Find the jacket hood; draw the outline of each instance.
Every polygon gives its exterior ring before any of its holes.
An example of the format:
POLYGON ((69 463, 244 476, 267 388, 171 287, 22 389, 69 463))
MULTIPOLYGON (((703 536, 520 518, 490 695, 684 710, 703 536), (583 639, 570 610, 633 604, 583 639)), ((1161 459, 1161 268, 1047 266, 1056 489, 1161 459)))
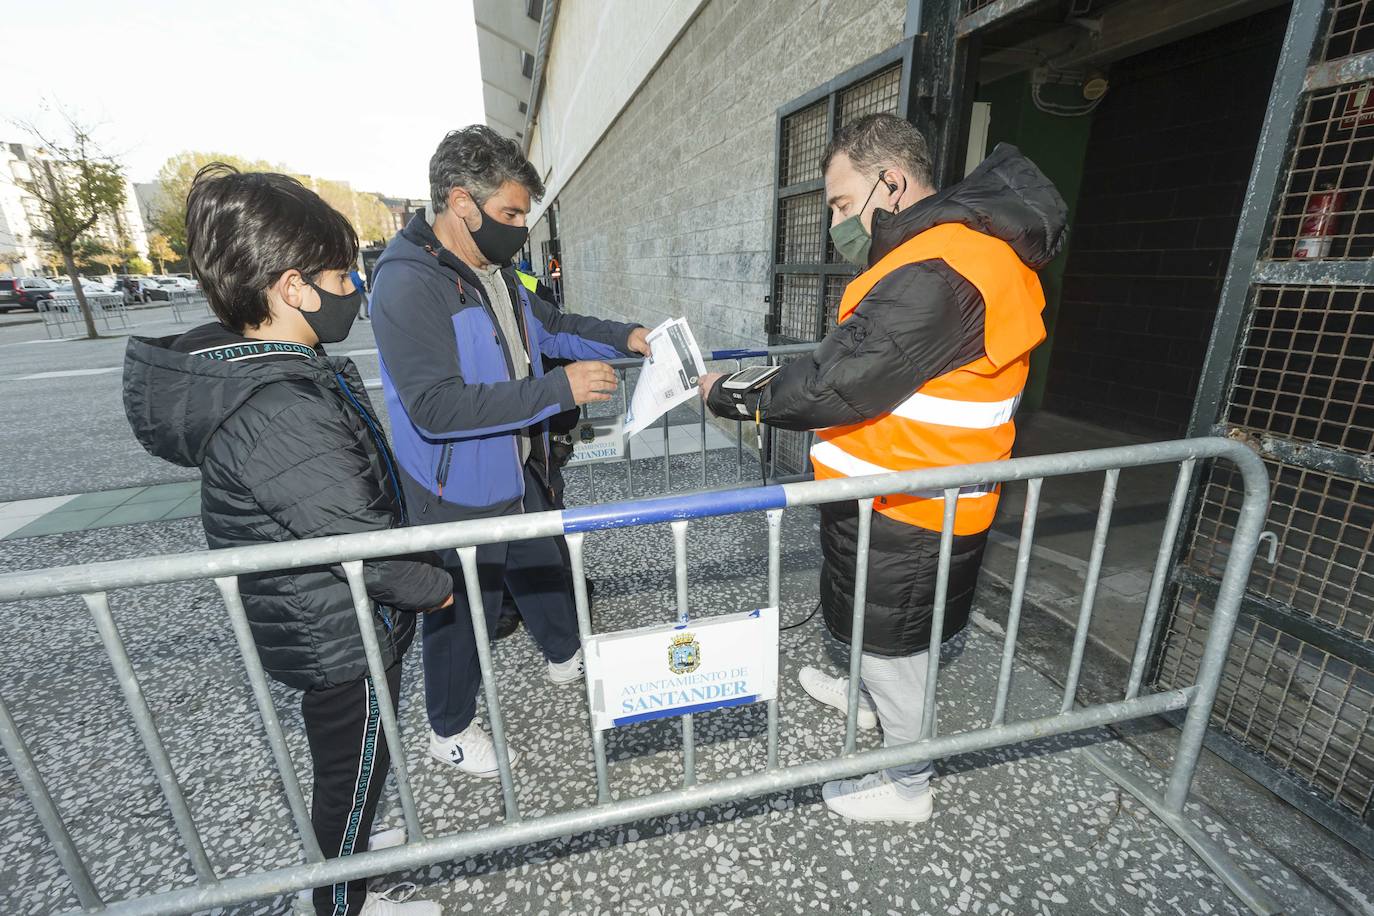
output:
POLYGON ((318 357, 278 361, 240 362, 224 361, 179 351, 172 346, 180 334, 158 339, 131 337, 126 348, 123 374, 125 411, 136 438, 149 453, 184 467, 200 467, 212 439, 220 427, 259 390, 268 385, 288 379, 311 380, 328 385, 333 382, 333 372, 349 369, 347 359, 318 357))
POLYGON ((449 276, 450 283, 454 274, 470 286, 480 286, 480 281, 475 271, 442 244, 423 214, 416 213, 402 231, 393 238, 379 259, 375 269, 379 271, 388 263, 394 261, 408 261, 423 265, 425 269, 449 276))
POLYGON ((941 223, 957 223, 1007 242, 1026 265, 1038 271, 1059 253, 1067 239, 1067 205, 1051 181, 1013 145, 1003 143, 962 181, 894 215, 886 211, 874 212, 870 265, 915 235, 941 223))

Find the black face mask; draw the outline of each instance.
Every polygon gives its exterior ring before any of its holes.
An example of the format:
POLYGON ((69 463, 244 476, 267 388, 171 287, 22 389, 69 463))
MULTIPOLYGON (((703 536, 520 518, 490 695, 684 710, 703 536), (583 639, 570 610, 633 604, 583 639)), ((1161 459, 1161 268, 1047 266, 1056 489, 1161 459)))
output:
POLYGON ((320 299, 320 308, 315 311, 300 310, 301 315, 316 334, 320 343, 336 343, 342 341, 347 337, 358 314, 362 298, 362 290, 355 289, 352 293, 344 295, 335 294, 321 288, 313 282, 306 281, 309 286, 316 291, 320 299))
POLYGON ((504 265, 523 247, 528 236, 528 228, 504 224, 489 216, 479 206, 478 210, 481 222, 476 230, 469 230, 476 245, 484 258, 491 264, 504 265))

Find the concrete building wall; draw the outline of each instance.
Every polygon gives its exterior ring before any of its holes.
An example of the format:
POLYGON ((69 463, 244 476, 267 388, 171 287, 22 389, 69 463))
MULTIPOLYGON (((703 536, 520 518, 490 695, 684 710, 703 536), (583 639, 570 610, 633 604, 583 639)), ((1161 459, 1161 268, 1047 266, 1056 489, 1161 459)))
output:
MULTIPOLYGON (((703 4, 704 0, 565 0, 559 4, 543 76, 543 93, 526 152, 547 186, 546 207, 582 163, 703 4)), ((541 216, 542 205, 531 212, 532 222, 541 216)))
POLYGON ((571 310, 635 320, 651 326, 668 317, 687 315, 704 348, 762 343, 771 275, 769 260, 773 222, 776 109, 837 75, 902 40, 906 0, 854 4, 830 0, 709 0, 572 176, 558 190, 566 301, 571 310))

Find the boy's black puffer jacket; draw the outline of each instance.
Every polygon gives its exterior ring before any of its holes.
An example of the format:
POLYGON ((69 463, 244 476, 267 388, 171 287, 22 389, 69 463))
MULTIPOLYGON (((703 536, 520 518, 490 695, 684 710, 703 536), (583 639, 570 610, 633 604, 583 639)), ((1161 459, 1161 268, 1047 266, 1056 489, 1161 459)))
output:
MULTIPOLYGON (((140 443, 153 455, 202 471, 202 520, 211 549, 387 529, 400 524, 403 508, 385 440, 355 367, 348 359, 325 357, 300 344, 251 341, 216 324, 164 339, 130 338, 124 360, 124 399, 127 416, 140 443)), ((340 566, 239 576, 244 605, 268 675, 288 685, 307 690, 339 686, 368 673, 349 586, 340 566)), ((438 607, 452 593, 452 580, 433 553, 367 561, 364 566, 367 591, 375 603, 374 623, 387 667, 403 655, 415 632, 415 612, 438 607)))

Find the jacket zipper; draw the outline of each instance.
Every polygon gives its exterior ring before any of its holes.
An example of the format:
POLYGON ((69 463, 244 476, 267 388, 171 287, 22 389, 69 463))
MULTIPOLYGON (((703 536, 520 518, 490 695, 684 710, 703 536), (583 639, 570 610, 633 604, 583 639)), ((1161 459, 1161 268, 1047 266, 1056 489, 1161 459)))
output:
MULTIPOLYGON (((523 304, 524 300, 520 296, 518 290, 507 289, 513 296, 512 303, 521 303, 515 309, 517 320, 522 332, 528 357, 530 362, 530 372, 531 378, 535 376, 534 363, 536 356, 529 337, 528 326, 525 317, 523 304)), ((551 476, 552 472, 551 459, 551 451, 549 447, 547 429, 539 436, 545 460, 546 476, 551 476)), ((546 480, 545 487, 549 500, 549 505, 553 507, 555 498, 552 486, 546 480)), ((523 492, 523 466, 521 470, 522 488, 523 492)), ((503 283, 506 278, 502 277, 503 283)))
MULTIPOLYGON (((335 379, 346 398, 354 407, 361 416, 382 456, 392 483, 401 512, 401 522, 403 526, 409 521, 403 491, 394 469, 394 463, 389 447, 370 414, 362 405, 354 395, 340 372, 335 372, 335 379)), ((390 609, 384 605, 377 603, 385 628, 389 634, 394 632, 394 625, 390 615, 390 609)))
MULTIPOLYGON (((499 345, 500 340, 499 329, 500 325, 494 306, 481 288, 480 284, 472 291, 485 310, 493 325, 493 334, 499 345)), ((522 307, 514 308, 518 325, 524 338, 526 349, 531 365, 531 378, 534 374, 533 365, 534 357, 530 343, 522 307)), ((512 436, 512 444, 519 482, 523 509, 523 497, 525 492, 524 471, 520 458, 518 442, 512 436)), ((515 375, 513 357, 508 347, 502 349, 507 364, 508 378, 514 381, 515 375)), ((540 437, 544 455, 546 470, 551 473, 551 456, 546 435, 540 437)), ((461 275, 455 282, 460 294, 460 299, 466 295, 461 275)), ((427 244, 424 249, 442 264, 440 254, 427 244)), ((442 472, 447 478, 447 459, 441 463, 442 472)), ((554 497, 552 488, 546 485, 551 505, 554 497)), ((518 293, 513 293, 512 303, 519 302, 518 293)), ((505 275, 498 273, 501 282, 506 283, 505 275)), ((508 294, 513 292, 507 284, 508 294)), ((442 482, 439 486, 442 495, 442 482)), ((428 507, 421 509, 422 514, 428 507)))
POLYGON ((445 442, 442 447, 439 465, 436 475, 437 493, 438 497, 442 500, 444 489, 449 475, 452 446, 452 442, 445 442))

